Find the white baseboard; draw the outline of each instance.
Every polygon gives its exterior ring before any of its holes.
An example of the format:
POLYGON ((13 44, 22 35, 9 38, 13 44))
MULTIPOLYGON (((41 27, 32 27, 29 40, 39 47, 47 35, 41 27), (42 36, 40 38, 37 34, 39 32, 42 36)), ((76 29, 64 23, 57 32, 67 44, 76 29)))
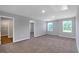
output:
POLYGON ((61 37, 71 38, 75 39, 75 37, 70 37, 61 35, 57 35, 61 37))
POLYGON ((35 37, 39 37, 45 35, 47 34, 41 34, 43 35, 33 36, 35 37))
POLYGON ((18 42, 29 39, 31 38, 23 38, 21 39, 17 40, 19 39, 15 40, 12 41, 14 42, 18 42))
POLYGON ((70 38, 75 39, 75 37, 70 37, 62 35, 52 34, 47 34, 50 35, 55 35, 61 37, 70 38))

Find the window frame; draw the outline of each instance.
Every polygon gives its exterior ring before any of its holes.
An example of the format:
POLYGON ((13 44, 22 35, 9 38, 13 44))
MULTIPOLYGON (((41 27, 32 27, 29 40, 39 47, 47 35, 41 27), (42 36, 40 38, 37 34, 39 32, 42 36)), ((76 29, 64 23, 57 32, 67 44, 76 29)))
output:
POLYGON ((63 30, 61 30, 65 33, 72 33, 73 23, 72 25, 72 20, 64 20, 62 23, 63 30), (64 29, 64 22, 66 22, 69 21, 71 22, 71 31, 68 31, 64 29))
POLYGON ((48 22, 47 24, 47 31, 50 32, 54 30, 54 24, 53 22, 48 22), (51 23, 53 26, 52 25, 52 30, 49 30, 49 25, 48 24, 51 23))

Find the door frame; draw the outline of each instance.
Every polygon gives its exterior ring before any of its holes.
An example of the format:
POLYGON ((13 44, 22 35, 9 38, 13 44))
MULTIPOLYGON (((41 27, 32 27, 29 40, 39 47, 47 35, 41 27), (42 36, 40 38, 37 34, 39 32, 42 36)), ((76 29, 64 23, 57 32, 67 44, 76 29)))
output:
MULTIPOLYGON (((14 35, 14 17, 8 16, 0 16, 0 19, 1 21, 1 17, 10 18, 13 20, 13 26, 12 24, 13 28, 13 36, 12 43, 13 43, 15 38, 14 35)), ((9 33, 9 30, 8 31, 9 33)))
POLYGON ((33 23, 34 25, 34 30, 33 28, 34 32, 34 36, 32 37, 35 37, 35 26, 35 22, 30 20, 29 23, 29 29, 30 39, 31 37, 31 32, 30 34, 31 30, 31 23, 33 23))

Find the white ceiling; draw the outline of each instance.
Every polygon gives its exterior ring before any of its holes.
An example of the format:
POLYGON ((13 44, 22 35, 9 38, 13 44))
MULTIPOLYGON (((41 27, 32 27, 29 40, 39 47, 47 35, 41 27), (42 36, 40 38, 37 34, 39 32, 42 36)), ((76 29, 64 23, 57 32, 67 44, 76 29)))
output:
POLYGON ((62 11, 61 9, 63 5, 0 5, 0 10, 11 13, 24 16, 34 18, 32 19, 41 20, 45 20, 45 21, 59 19, 61 18, 72 17, 76 15, 76 10, 77 6, 71 5, 68 6, 68 10, 66 10, 62 11), (42 11, 43 10, 47 11, 43 14, 42 11), (53 17, 54 16, 56 17, 53 17))

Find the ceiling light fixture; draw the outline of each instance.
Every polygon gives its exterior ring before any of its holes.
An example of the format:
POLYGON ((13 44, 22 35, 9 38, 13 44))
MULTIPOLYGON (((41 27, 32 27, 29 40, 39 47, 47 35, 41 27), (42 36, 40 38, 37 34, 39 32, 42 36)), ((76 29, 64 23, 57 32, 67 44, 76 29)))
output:
POLYGON ((55 18, 55 16, 52 16, 52 18, 55 18))
POLYGON ((68 6, 67 5, 63 5, 65 6, 62 6, 61 10, 68 10, 68 6))
POLYGON ((45 13, 47 11, 43 10, 42 9, 42 13, 45 13))
POLYGON ((30 23, 34 23, 34 21, 32 20, 29 21, 30 23))

